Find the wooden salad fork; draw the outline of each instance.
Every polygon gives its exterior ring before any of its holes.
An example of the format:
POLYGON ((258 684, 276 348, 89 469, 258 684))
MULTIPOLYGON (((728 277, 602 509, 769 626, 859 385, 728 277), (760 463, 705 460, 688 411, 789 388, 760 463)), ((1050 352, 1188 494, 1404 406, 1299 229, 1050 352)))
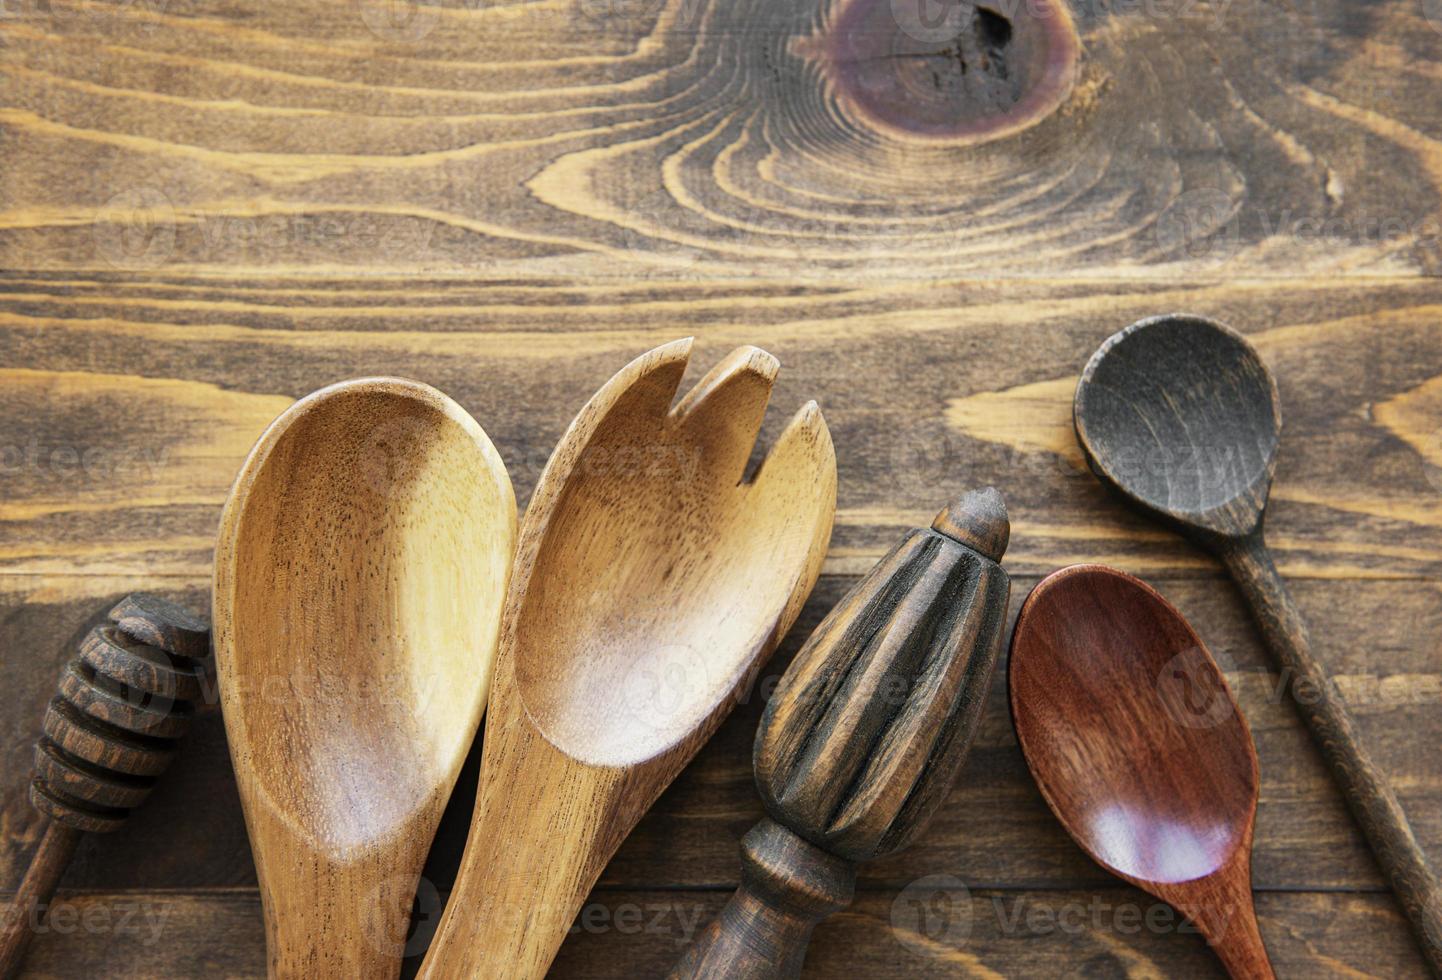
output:
POLYGON ((420 975, 427 978, 542 978, 599 873, 638 820, 717 728, 794 620, 818 576, 834 517, 836 480, 833 444, 819 409, 809 402, 791 421, 752 480, 743 478, 779 365, 767 352, 744 346, 728 356, 670 409, 689 358, 690 339, 657 348, 635 360, 607 383, 575 418, 543 472, 521 528, 487 725, 477 806, 457 882, 420 975))

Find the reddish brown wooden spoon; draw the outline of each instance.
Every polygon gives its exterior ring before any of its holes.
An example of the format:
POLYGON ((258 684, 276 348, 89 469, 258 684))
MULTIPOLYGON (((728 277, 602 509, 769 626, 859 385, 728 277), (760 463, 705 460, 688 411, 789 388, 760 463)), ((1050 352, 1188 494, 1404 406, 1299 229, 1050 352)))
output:
POLYGON ((1256 922, 1250 884, 1250 856, 1259 783, 1258 766, 1250 732, 1213 658, 1182 615, 1153 589, 1131 575, 1100 565, 1075 565, 1057 572, 1040 582, 1023 605, 1012 641, 1009 684, 1013 720, 1026 761, 1051 809, 1078 844, 1104 868, 1178 908, 1199 928, 1234 978, 1274 978, 1256 922))

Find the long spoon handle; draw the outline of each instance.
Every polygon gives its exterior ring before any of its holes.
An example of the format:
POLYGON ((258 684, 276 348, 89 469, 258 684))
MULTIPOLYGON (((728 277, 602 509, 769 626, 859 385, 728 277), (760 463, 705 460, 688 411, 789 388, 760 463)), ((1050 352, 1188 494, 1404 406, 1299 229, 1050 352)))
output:
POLYGON ((1259 531, 1222 550, 1223 561, 1249 602, 1268 647, 1302 717, 1324 757, 1368 843, 1403 908, 1434 976, 1442 977, 1442 886, 1433 872, 1385 775, 1370 761, 1344 702, 1312 655, 1307 627, 1277 570, 1259 531))
POLYGON ((1234 980, 1276 980, 1256 919, 1248 881, 1242 881, 1240 894, 1234 902, 1203 912, 1199 911, 1191 913, 1194 922, 1206 922, 1203 930, 1210 940, 1214 938, 1213 948, 1234 980))
POLYGON ((418 980, 465 980, 503 977, 507 980, 542 980, 597 878, 631 826, 653 799, 628 807, 624 799, 626 773, 617 768, 591 767, 562 753, 533 725, 516 689, 512 667, 504 660, 498 665, 487 721, 476 814, 452 893, 418 975, 418 980))

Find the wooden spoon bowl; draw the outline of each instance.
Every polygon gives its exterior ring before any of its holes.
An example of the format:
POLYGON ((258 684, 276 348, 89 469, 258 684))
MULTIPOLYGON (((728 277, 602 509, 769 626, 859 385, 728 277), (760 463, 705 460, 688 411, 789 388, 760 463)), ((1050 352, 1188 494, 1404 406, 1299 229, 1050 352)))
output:
POLYGON ((217 660, 225 722, 262 890, 271 976, 387 977, 397 975, 414 888, 431 839, 484 710, 516 531, 515 501, 507 473, 485 433, 465 411, 435 389, 399 379, 366 379, 328 387, 292 405, 263 435, 237 479, 222 520, 216 563, 214 607, 217 660))
POLYGON ((1250 855, 1259 784, 1258 765, 1250 732, 1213 658, 1181 614, 1143 581, 1102 565, 1077 565, 1051 575, 1035 588, 1022 608, 1014 635, 1009 670, 1010 703, 1019 743, 1042 794, 1067 831, 1091 857, 1114 874, 1173 904, 1198 926, 1235 977, 1272 977, 1256 923, 1250 888, 1250 855))
MULTIPOLYGON (((689 732, 742 680, 796 591, 798 580, 813 562, 819 511, 828 491, 824 481, 799 488, 783 480, 748 483, 742 479, 779 365, 771 355, 752 347, 736 352, 670 411, 670 404, 685 366, 685 347, 664 350, 672 356, 623 393, 595 423, 562 491, 549 499, 548 527, 538 543, 514 629, 517 695, 538 727, 557 748, 592 765, 621 766, 661 754, 689 732)), ((819 413, 813 404, 800 416, 801 432, 814 438, 819 413)), ((825 475, 807 470, 808 481, 825 475)))
POLYGON ((487 727, 477 807, 456 887, 422 970, 422 977, 542 977, 601 869, 647 808, 709 738, 794 620, 818 575, 830 533, 835 503, 835 461, 829 433, 814 402, 798 412, 751 480, 744 477, 779 365, 770 354, 746 346, 730 354, 672 409, 671 404, 688 362, 689 340, 658 348, 632 362, 601 389, 574 420, 544 471, 523 522, 498 662, 495 699, 487 727))
POLYGON ((1075 399, 1076 430, 1091 465, 1106 484, 1118 489, 1134 505, 1211 544, 1256 530, 1260 525, 1274 471, 1281 428, 1280 404, 1274 379, 1252 345, 1243 336, 1211 320, 1195 316, 1174 315, 1143 320, 1109 338, 1088 362, 1075 399))

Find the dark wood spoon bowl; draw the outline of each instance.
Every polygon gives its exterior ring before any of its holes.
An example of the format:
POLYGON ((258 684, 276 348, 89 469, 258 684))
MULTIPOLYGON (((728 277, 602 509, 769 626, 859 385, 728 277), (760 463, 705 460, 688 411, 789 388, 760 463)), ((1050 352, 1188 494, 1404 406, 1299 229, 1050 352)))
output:
POLYGON ((1282 425, 1276 384, 1254 347, 1239 332, 1202 317, 1176 314, 1141 320, 1107 339, 1084 368, 1075 397, 1076 432, 1094 472, 1129 504, 1177 528, 1220 559, 1250 605, 1277 670, 1293 694, 1304 690, 1309 696, 1293 700, 1411 924, 1433 974, 1442 978, 1442 890, 1384 773, 1372 763, 1342 698, 1312 653, 1307 627, 1273 562, 1263 537, 1263 523, 1282 425))
POLYGON ((1282 422, 1275 381, 1250 343, 1239 333, 1199 316, 1171 315, 1142 320, 1106 340, 1084 369, 1074 402, 1077 433, 1094 472, 1133 504, 1212 547, 1259 530, 1274 470, 1282 422))
POLYGON ((1250 731, 1205 645, 1178 611, 1149 586, 1128 574, 1100 565, 1076 565, 1053 574, 1035 587, 1023 606, 1013 638, 1009 671, 1009 692, 1014 724, 1026 761, 1047 802, 1067 831, 1094 860, 1121 878, 1172 904, 1198 926, 1234 978, 1273 978, 1255 918, 1250 885, 1250 856, 1259 783, 1258 766, 1250 731))

